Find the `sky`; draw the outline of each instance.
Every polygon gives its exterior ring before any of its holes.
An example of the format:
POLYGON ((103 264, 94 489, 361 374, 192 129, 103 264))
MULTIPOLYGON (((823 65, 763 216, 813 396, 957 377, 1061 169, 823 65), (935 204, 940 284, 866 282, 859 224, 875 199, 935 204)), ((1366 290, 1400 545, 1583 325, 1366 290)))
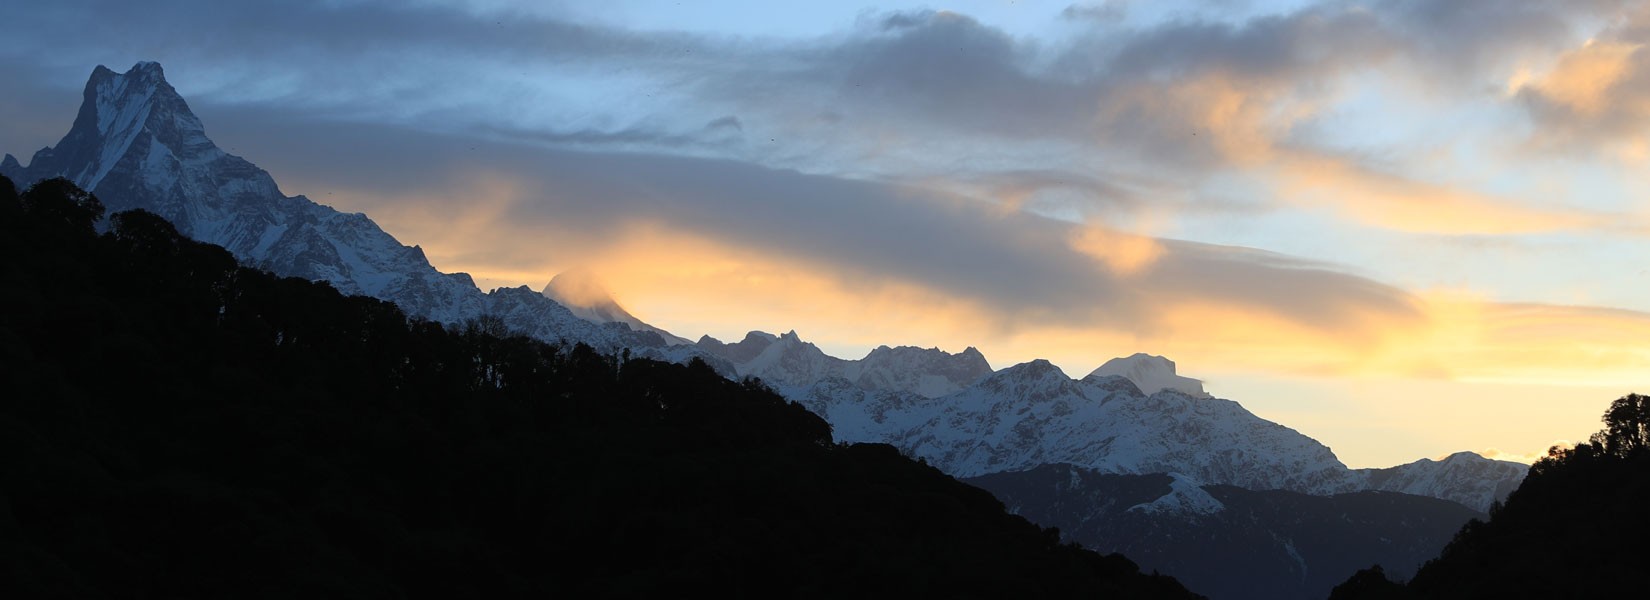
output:
POLYGON ((158 60, 220 146, 270 171, 285 192, 368 215, 405 244, 419 244, 439 270, 470 272, 482 287, 542 286, 558 271, 589 268, 632 314, 682 336, 739 340, 748 330, 794 331, 834 355, 856 359, 880 344, 981 350, 996 368, 1044 357, 1078 378, 1113 356, 1165 354, 1212 392, 1328 444, 1350 467, 1386 466, 1463 450, 1527 462, 1558 442, 1586 439, 1612 399, 1650 386, 1650 53, 1650 5, 1606 0, 1104 1, 855 2, 382 0, 88 0, 32 4, 0 23, 0 150, 26 158, 67 132, 91 68, 158 60))

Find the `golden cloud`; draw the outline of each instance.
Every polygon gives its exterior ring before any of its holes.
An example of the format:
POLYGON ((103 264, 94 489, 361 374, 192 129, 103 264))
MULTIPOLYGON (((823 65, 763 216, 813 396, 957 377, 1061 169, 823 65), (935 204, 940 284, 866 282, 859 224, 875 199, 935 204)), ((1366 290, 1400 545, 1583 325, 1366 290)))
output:
POLYGON ((1530 207, 1513 200, 1479 193, 1455 186, 1420 182, 1369 170, 1338 158, 1295 154, 1275 164, 1272 174, 1281 198, 1300 205, 1329 207, 1359 223, 1403 232, 1441 234, 1516 234, 1587 229, 1602 224, 1598 216, 1583 212, 1530 207))
POLYGON ((1589 40, 1584 45, 1560 56, 1551 70, 1538 77, 1531 74, 1528 69, 1521 69, 1508 84, 1509 91, 1515 94, 1527 92, 1538 94, 1551 103, 1584 117, 1597 117, 1625 100, 1614 93, 1617 85, 1633 73, 1635 66, 1633 59, 1642 44, 1589 40))
POLYGON ((1151 237, 1122 232, 1103 225, 1092 225, 1074 229, 1070 241, 1071 247, 1078 252, 1089 256, 1117 275, 1125 277, 1139 272, 1155 263, 1166 251, 1161 242, 1151 237))

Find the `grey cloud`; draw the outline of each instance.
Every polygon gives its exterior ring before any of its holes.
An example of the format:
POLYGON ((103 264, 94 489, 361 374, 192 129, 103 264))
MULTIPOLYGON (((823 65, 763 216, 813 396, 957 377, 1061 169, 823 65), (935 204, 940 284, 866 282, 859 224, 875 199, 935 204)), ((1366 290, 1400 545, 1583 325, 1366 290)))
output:
MULTIPOLYGON (((1485 83, 1478 75, 1485 67, 1508 64, 1525 52, 1543 52, 1574 39, 1577 26, 1614 8, 1613 2, 1395 0, 1378 3, 1325 2, 1286 14, 1237 22, 1176 20, 1140 29, 1101 28, 1074 40, 1056 43, 1021 40, 962 15, 940 12, 896 13, 845 36, 750 61, 742 71, 706 74, 694 95, 738 107, 742 113, 799 121, 799 113, 815 114, 826 105, 854 126, 839 135, 896 130, 961 140, 959 153, 982 146, 1009 157, 1016 151, 1000 144, 1074 143, 1102 156, 1122 156, 1193 174, 1229 163, 1228 150, 1209 135, 1198 135, 1195 96, 1184 107, 1168 97, 1170 87, 1210 73, 1225 77, 1236 89, 1259 102, 1298 97, 1308 101, 1333 93, 1341 79, 1376 68, 1399 66, 1455 93, 1480 94, 1485 83)), ((1283 134, 1280 145, 1307 144, 1283 134)), ((1331 152, 1323 148, 1301 147, 1304 152, 1331 152)))
POLYGON ((475 126, 472 130, 484 136, 559 146, 610 148, 632 147, 654 149, 673 149, 689 152, 696 150, 711 153, 737 146, 741 130, 736 119, 729 121, 725 118, 713 121, 697 131, 675 132, 659 127, 634 126, 610 131, 587 129, 569 131, 527 130, 486 125, 475 126))
MULTIPOLYGON (((466 169, 478 166, 521 178, 531 201, 512 207, 504 218, 547 235, 581 236, 566 243, 598 243, 642 219, 758 253, 808 262, 847 286, 874 286, 891 281, 908 282, 989 307, 1002 318, 996 327, 1101 325, 1134 330, 1150 330, 1158 302, 1182 298, 1236 305, 1328 331, 1341 327, 1356 316, 1375 314, 1400 320, 1420 318, 1412 298, 1400 290, 1307 261, 1252 250, 1167 241, 1167 252, 1153 268, 1135 278, 1118 278, 1066 244, 1076 225, 1031 215, 983 210, 974 202, 881 183, 812 175, 727 161, 629 153, 592 153, 497 142, 464 143, 462 138, 373 125, 342 125, 241 108, 202 111, 212 135, 229 140, 264 140, 249 158, 276 173, 303 172, 309 188, 368 188, 389 197, 462 187, 466 169), (212 123, 233 122, 226 132, 212 123)), ((370 214, 404 206, 360 206, 370 214)), ((461 207, 472 200, 457 192, 449 201, 461 207)))
POLYGON ((1619 13, 1626 4, 1620 0, 1385 0, 1371 4, 1371 10, 1390 22, 1393 28, 1406 33, 1405 38, 1418 63, 1440 66, 1446 75, 1469 73, 1489 64, 1501 63, 1528 53, 1547 54, 1573 42, 1580 33, 1577 28, 1591 20, 1619 13))
POLYGON ((707 123, 704 128, 707 131, 730 131, 743 133, 744 129, 742 122, 738 117, 730 115, 714 119, 707 123))
MULTIPOLYGON (((730 39, 676 32, 636 32, 544 16, 484 14, 428 4, 251 0, 243 2, 92 0, 48 3, 17 16, 12 48, 41 47, 85 34, 84 23, 121 23, 98 34, 100 45, 70 46, 40 58, 74 70, 98 61, 122 66, 140 58, 159 59, 179 73, 197 73, 213 96, 235 101, 300 102, 355 118, 432 122, 431 115, 475 121, 453 125, 517 129, 516 125, 470 109, 480 96, 518 112, 535 106, 535 98, 496 94, 492 88, 511 88, 514 68, 523 86, 547 72, 598 84, 619 79, 657 87, 677 101, 634 108, 656 114, 608 114, 618 125, 594 128, 569 122, 544 143, 594 144, 606 133, 641 131, 630 119, 679 120, 665 129, 680 132, 726 114, 739 114, 742 131, 778 141, 787 128, 815 126, 789 138, 818 142, 779 152, 729 155, 764 160, 813 154, 816 164, 886 157, 886 150, 823 152, 819 148, 867 147, 889 130, 938 143, 949 153, 913 152, 917 159, 940 163, 983 148, 1009 162, 1028 147, 1054 140, 1090 149, 1085 155, 1142 160, 1192 174, 1226 160, 1210 136, 1194 136, 1185 114, 1139 111, 1133 88, 1169 85, 1181 78, 1221 69, 1258 92, 1279 88, 1310 93, 1332 86, 1337 77, 1396 58, 1451 74, 1440 81, 1458 81, 1460 73, 1522 45, 1555 43, 1578 20, 1615 7, 1607 0, 1578 3, 1547 0, 1387 0, 1371 4, 1328 1, 1290 13, 1240 22, 1176 20, 1139 29, 1100 28, 1075 40, 1043 42, 1015 38, 961 14, 929 11, 882 14, 841 35, 792 41, 730 39)), ((1072 15, 1112 11, 1120 4, 1108 3, 1068 8, 1072 15)), ((698 147, 675 137, 660 136, 662 150, 698 147)), ((628 134, 607 136, 623 148, 646 142, 628 134)), ((865 165, 832 164, 823 168, 851 172, 865 165)))
POLYGON ((1107 0, 1099 3, 1071 4, 1062 10, 1061 17, 1068 20, 1093 21, 1109 24, 1120 22, 1127 14, 1127 0, 1107 0))

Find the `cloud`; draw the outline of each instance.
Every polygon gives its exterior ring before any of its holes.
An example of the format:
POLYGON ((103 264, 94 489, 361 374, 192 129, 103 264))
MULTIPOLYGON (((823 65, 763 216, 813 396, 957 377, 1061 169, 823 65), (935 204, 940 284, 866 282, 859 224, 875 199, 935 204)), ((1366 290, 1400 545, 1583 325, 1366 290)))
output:
MULTIPOLYGON (((1074 4, 1063 13, 1075 34, 1041 39, 1016 37, 964 14, 942 11, 871 13, 850 29, 817 38, 784 40, 621 29, 548 9, 511 9, 508 4, 262 1, 229 4, 189 0, 136 3, 91 0, 49 3, 20 16, 15 39, 0 45, 0 51, 79 71, 95 61, 121 65, 141 57, 163 60, 196 98, 224 103, 298 106, 342 120, 400 124, 443 132, 516 138, 552 146, 717 157, 815 173, 884 180, 1043 172, 1089 181, 1088 191, 1059 197, 1065 208, 1087 215, 1140 210, 1117 202, 1136 179, 1156 181, 1150 200, 1158 212, 1205 209, 1194 189, 1220 173, 1239 171, 1272 178, 1288 190, 1312 189, 1323 163, 1342 163, 1344 173, 1376 172, 1359 155, 1305 141, 1298 132, 1334 106, 1346 79, 1375 71, 1469 94, 1489 67, 1541 55, 1572 41, 1581 25, 1620 8, 1612 1, 1389 0, 1371 3, 1319 2, 1286 12, 1235 21, 1184 16, 1122 25, 1122 3, 1074 4), (32 49, 81 34, 76 23, 123 22, 94 45, 76 45, 43 57, 32 49), (1162 202, 1161 196, 1192 198, 1193 202, 1162 202)), ((1398 173, 1388 177, 1337 177, 1347 194, 1313 194, 1314 202, 1351 205, 1339 212, 1364 225, 1430 231, 1438 226, 1371 217, 1371 198, 1402 198, 1422 185, 1398 173)), ((1424 195, 1485 213, 1504 201, 1490 195, 1431 189, 1424 195)), ((1491 222, 1524 222, 1542 215, 1514 203, 1491 222)), ((1540 111, 1547 101, 1533 85, 1525 98, 1540 111)), ((1608 131, 1607 109, 1585 131, 1608 131)))
POLYGON ((1650 50, 1645 49, 1650 40, 1650 9, 1641 8, 1599 35, 1565 51, 1542 67, 1524 66, 1507 81, 1508 92, 1527 112, 1537 125, 1531 145, 1539 148, 1605 154, 1640 162, 1650 157, 1650 50))
POLYGON ((1061 18, 1076 21, 1096 21, 1101 23, 1110 24, 1121 22, 1128 14, 1128 0, 1106 0, 1099 3, 1084 3, 1067 5, 1060 13, 1061 18))
MULTIPOLYGON (((1028 214, 994 209, 990 203, 926 188, 806 174, 727 161, 630 153, 589 153, 502 142, 482 142, 391 127, 341 124, 232 109, 203 115, 212 134, 226 140, 262 140, 264 155, 248 157, 268 167, 287 188, 371 214, 403 239, 418 241, 432 258, 489 256, 496 261, 489 269, 515 273, 541 269, 544 279, 569 256, 587 257, 637 231, 661 231, 722 249, 726 254, 768 257, 858 290, 903 285, 977 306, 988 327, 1003 330, 1048 326, 1099 326, 1142 333, 1162 326, 1160 307, 1189 299, 1232 306, 1314 328, 1341 331, 1349 314, 1384 314, 1399 322, 1415 315, 1405 292, 1320 265, 1260 251, 1150 238, 1028 214)), ((657 260, 679 265, 675 252, 660 247, 657 260)), ((478 271, 479 261, 437 266, 478 271)))
POLYGON ((1274 171, 1280 197, 1300 205, 1329 207, 1357 222, 1398 231, 1433 234, 1517 234, 1562 231, 1582 231, 1610 226, 1613 218, 1608 215, 1572 208, 1528 206, 1516 200, 1479 193, 1463 187, 1417 181, 1364 168, 1350 162, 1333 158, 1293 155, 1278 162, 1274 171))

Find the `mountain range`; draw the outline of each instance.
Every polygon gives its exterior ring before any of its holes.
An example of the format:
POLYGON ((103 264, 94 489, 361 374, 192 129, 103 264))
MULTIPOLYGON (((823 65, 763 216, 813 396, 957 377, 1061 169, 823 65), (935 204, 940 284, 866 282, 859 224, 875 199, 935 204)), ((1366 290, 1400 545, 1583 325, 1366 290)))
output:
MULTIPOLYGON (((1166 388, 1146 395, 1139 384, 1122 375, 1092 375, 1074 381, 1049 362, 1038 360, 992 372, 960 391, 936 398, 901 391, 864 389, 841 378, 827 377, 797 393, 797 400, 832 423, 839 440, 889 443, 960 478, 1027 469, 1046 464, 1068 464, 1105 473, 1132 474, 1178 472, 1207 484, 1223 484, 1258 490, 1283 490, 1322 495, 1368 490, 1394 491, 1449 500, 1482 512, 1512 491, 1525 474, 1526 466, 1462 451, 1438 462, 1428 459, 1384 469, 1349 469, 1328 447, 1292 429, 1258 417, 1235 402, 1166 388)), ((1134 367, 1130 363, 1166 363, 1164 358, 1138 355, 1110 362, 1128 372, 1158 372, 1156 367, 1134 367)))
MULTIPOLYGON (((1327 497, 1362 491, 1386 491, 1442 499, 1482 512, 1517 486, 1527 467, 1465 453, 1383 469, 1348 469, 1328 447, 1288 427, 1262 419, 1231 400, 1215 398, 1167 358, 1142 354, 1113 359, 1079 380, 1039 359, 997 370, 972 346, 956 354, 933 348, 880 346, 856 361, 832 357, 793 331, 778 335, 755 331, 730 344, 705 335, 694 343, 641 321, 616 302, 591 272, 559 273, 539 292, 525 286, 482 292, 468 274, 437 271, 418 246, 405 246, 362 213, 344 213, 301 196, 286 196, 266 171, 217 147, 156 62, 140 62, 123 74, 98 66, 85 86, 82 105, 68 134, 55 146, 38 150, 26 166, 8 153, 0 163, 0 173, 22 184, 61 176, 96 194, 111 211, 142 208, 170 220, 184 236, 226 247, 239 260, 279 274, 326 282, 340 291, 393 301, 411 316, 451 324, 492 320, 515 332, 551 342, 582 343, 602 351, 683 363, 698 359, 728 378, 756 378, 829 421, 838 442, 885 442, 958 478, 1034 472, 1061 464, 1081 475, 1174 473, 1229 508, 1235 490, 1276 490, 1327 497)), ((1131 548, 1167 541, 1147 534, 1184 522, 1184 510, 1107 511, 1093 506, 1080 522, 1092 524, 1131 548), (1159 529, 1130 527, 1139 519, 1160 520, 1159 529)), ((1014 485, 1019 495, 1036 486, 1062 486, 1060 477, 1028 477, 1014 485)), ((1195 511, 1213 504, 1194 502, 1180 508, 1195 511)))

